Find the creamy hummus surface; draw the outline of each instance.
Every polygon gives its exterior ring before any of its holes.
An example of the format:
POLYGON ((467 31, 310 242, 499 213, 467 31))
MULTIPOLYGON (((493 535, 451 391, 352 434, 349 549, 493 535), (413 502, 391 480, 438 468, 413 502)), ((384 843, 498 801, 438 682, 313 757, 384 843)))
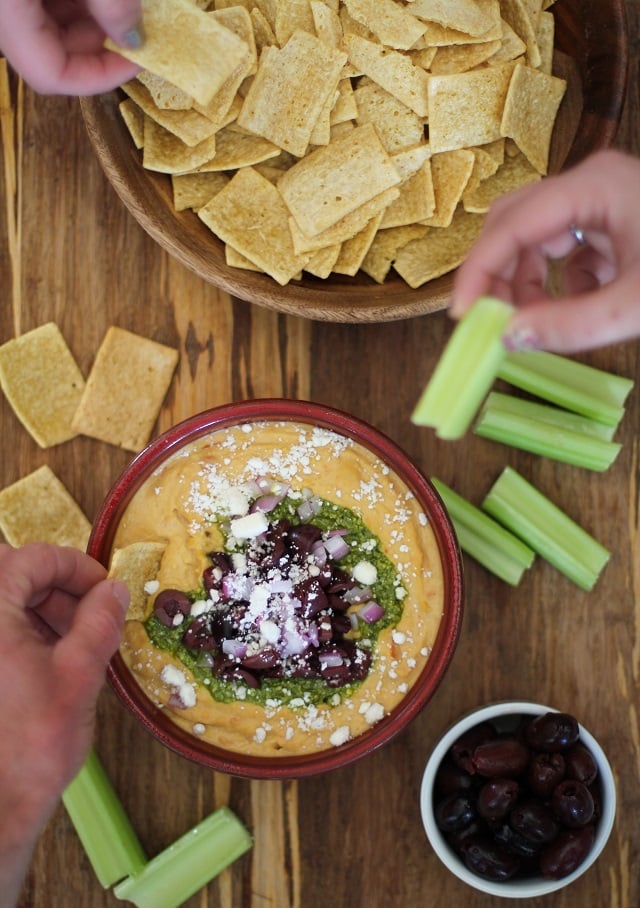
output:
MULTIPOLYGON (((265 421, 217 430, 174 454, 143 485, 126 508, 114 541, 114 552, 140 542, 156 543, 161 553, 157 575, 146 577, 143 615, 139 609, 130 611, 121 646, 122 657, 146 695, 186 731, 227 750, 270 757, 300 755, 339 746, 375 725, 403 699, 425 666, 437 633, 443 610, 443 575, 437 543, 428 521, 413 493, 387 465, 362 446, 344 436, 308 424, 265 421), (209 553, 227 548, 233 559, 243 558, 241 542, 232 533, 264 518, 252 516, 247 488, 268 476, 287 488, 287 499, 295 503, 320 498, 357 514, 393 567, 394 623, 374 635, 366 622, 352 619, 352 636, 366 646, 371 633, 370 664, 363 681, 327 689, 325 698, 306 696, 304 678, 280 678, 275 693, 258 702, 253 691, 238 679, 227 685, 223 698, 202 672, 191 671, 176 654, 149 639, 155 599, 164 590, 202 591, 202 572, 211 565, 209 553)), ((372 539, 345 535, 354 572, 376 592, 376 579, 372 564, 372 539)), ((217 606, 201 591, 194 602, 192 614, 205 615, 217 606)), ((262 626, 272 645, 278 636, 271 620, 262 626)), ((355 604, 347 612, 357 614, 361 606, 355 604)))

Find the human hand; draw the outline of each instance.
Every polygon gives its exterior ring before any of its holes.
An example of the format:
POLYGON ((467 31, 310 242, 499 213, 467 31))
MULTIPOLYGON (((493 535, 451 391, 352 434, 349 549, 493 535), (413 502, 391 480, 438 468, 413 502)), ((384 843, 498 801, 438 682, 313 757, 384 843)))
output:
POLYGON ((130 79, 139 71, 139 67, 117 54, 103 48, 106 35, 122 46, 139 47, 142 35, 138 29, 141 16, 140 0, 16 0, 0 0, 0 49, 12 66, 34 90, 45 94, 90 95, 107 91, 130 79))
POLYGON ((503 340, 510 349, 540 348, 560 353, 569 353, 640 337, 640 160, 616 151, 603 151, 592 155, 574 168, 505 196, 492 206, 480 235, 455 277, 450 314, 458 319, 481 294, 492 294, 519 307, 503 340), (555 300, 545 288, 551 259, 565 258, 563 266, 563 296, 555 300), (585 244, 580 246, 570 231, 573 224, 584 234, 585 244))
POLYGON ((3 818, 0 830, 0 906, 13 904, 7 893, 18 890, 37 836, 64 789, 81 767, 92 741, 96 699, 104 681, 107 663, 119 645, 129 594, 123 582, 106 579, 106 569, 79 550, 35 543, 18 548, 0 544, 0 689, 3 693, 0 720, 0 814, 3 818))

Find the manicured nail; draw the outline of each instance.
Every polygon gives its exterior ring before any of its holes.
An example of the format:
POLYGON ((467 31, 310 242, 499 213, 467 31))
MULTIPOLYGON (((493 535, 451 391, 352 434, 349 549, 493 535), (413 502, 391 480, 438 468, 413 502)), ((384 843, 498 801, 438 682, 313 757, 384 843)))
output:
POLYGON ((540 344, 539 340, 531 330, 526 328, 515 329, 507 331, 503 336, 502 340, 506 349, 512 352, 519 352, 538 349, 540 348, 540 344))
POLYGON ((144 42, 144 35, 141 27, 137 27, 128 31, 123 38, 122 46, 132 50, 137 50, 141 48, 144 42))
POLYGON ((126 584, 121 581, 112 581, 112 593, 114 597, 119 603, 126 614, 130 603, 130 593, 126 584))

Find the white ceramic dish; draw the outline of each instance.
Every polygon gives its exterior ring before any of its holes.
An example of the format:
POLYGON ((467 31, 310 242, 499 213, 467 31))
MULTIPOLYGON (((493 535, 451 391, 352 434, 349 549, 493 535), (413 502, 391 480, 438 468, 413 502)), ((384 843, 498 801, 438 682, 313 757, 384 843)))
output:
POLYGON ((429 758, 423 776, 420 795, 421 814, 426 834, 435 852, 446 867, 460 879, 475 889, 495 896, 509 898, 532 898, 554 892, 567 886, 587 871, 604 849, 612 830, 616 809, 616 792, 613 772, 606 756, 597 740, 580 724, 580 740, 590 751, 598 765, 602 797, 602 812, 597 824, 595 840, 591 851, 579 867, 569 875, 557 880, 545 879, 541 877, 529 877, 500 882, 495 882, 484 879, 469 870, 447 842, 437 826, 433 806, 433 789, 436 772, 451 745, 465 732, 482 722, 489 721, 495 723, 514 715, 538 715, 559 710, 529 701, 506 701, 489 705, 473 711, 456 722, 441 738, 429 758))

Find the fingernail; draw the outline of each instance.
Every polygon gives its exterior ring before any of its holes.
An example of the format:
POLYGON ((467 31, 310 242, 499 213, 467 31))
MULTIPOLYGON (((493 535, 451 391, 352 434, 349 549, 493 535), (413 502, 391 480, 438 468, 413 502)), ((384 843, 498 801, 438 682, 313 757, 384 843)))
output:
POLYGON ((112 581, 112 592, 114 597, 119 603, 126 614, 130 603, 130 593, 128 587, 124 582, 116 580, 117 581, 112 581))
POLYGON ((504 345, 507 350, 511 352, 519 352, 540 349, 540 344, 539 340, 531 330, 526 328, 517 328, 504 333, 502 340, 504 345))
POLYGON ((144 40, 144 35, 141 27, 139 26, 128 31, 123 37, 122 46, 132 50, 138 50, 143 46, 144 40))

